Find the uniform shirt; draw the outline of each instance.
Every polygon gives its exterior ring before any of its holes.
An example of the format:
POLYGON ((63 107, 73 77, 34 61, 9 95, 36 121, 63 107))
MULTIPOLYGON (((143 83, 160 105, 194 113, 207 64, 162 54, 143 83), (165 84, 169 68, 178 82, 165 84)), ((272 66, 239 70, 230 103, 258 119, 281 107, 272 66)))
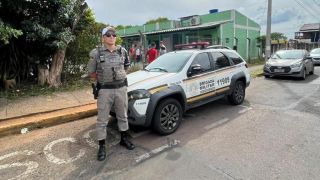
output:
MULTIPOLYGON (((99 59, 100 61, 100 56, 104 56, 106 58, 104 59, 108 59, 112 62, 116 62, 119 61, 119 57, 124 63, 124 69, 127 70, 130 65, 130 60, 129 62, 128 54, 126 50, 120 46, 117 46, 115 51, 109 51, 106 47, 102 46, 104 47, 99 47, 100 53, 99 52, 97 48, 93 49, 90 53, 90 59, 88 63, 88 72, 89 74, 96 73, 99 73, 100 72, 97 72, 97 66, 99 59)), ((99 83, 105 83, 103 79, 104 78, 97 78, 99 83)), ((100 76, 101 77, 102 75, 100 74, 100 76)), ((98 77, 99 77, 99 74, 98 75, 98 77)))

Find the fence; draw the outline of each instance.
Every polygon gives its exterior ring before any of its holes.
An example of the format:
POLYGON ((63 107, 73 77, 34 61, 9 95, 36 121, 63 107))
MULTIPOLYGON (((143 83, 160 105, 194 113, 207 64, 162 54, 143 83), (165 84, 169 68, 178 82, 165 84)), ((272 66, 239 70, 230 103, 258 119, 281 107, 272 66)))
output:
POLYGON ((310 51, 315 48, 320 48, 320 42, 316 43, 311 43, 295 42, 290 42, 288 43, 273 43, 271 46, 271 52, 273 53, 277 51, 277 50, 288 49, 304 49, 308 51, 310 51))

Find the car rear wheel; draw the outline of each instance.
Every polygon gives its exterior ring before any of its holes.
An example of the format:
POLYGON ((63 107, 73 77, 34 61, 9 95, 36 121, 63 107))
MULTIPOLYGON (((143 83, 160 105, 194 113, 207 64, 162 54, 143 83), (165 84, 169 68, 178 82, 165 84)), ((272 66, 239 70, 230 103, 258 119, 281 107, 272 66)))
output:
POLYGON ((309 75, 310 75, 314 74, 314 66, 313 64, 311 71, 310 70, 309 75))
POLYGON ((182 115, 183 113, 181 105, 177 100, 170 98, 169 99, 165 99, 160 102, 156 109, 154 117, 153 126, 153 127, 155 131, 162 135, 167 135, 172 133, 176 131, 180 124, 182 120, 182 115))
POLYGON ((270 78, 270 75, 264 75, 265 78, 270 78))
POLYGON ((231 95, 228 96, 228 99, 231 104, 237 105, 242 104, 243 100, 244 102, 245 94, 245 87, 243 82, 241 81, 236 81, 234 88, 231 95))

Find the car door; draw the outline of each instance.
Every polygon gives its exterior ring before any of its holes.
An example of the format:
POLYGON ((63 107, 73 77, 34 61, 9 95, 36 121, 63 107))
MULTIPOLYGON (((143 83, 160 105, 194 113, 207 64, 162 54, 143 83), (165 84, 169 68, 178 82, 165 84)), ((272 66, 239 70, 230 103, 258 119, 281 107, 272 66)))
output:
POLYGON ((193 60, 193 61, 190 66, 187 73, 188 78, 185 82, 186 84, 187 90, 186 94, 188 103, 192 103, 198 101, 214 94, 215 87, 214 86, 213 68, 213 64, 211 60, 210 59, 209 54, 205 52, 201 53, 199 53, 193 60), (192 67, 196 67, 194 66, 199 66, 202 68, 197 72, 192 72, 192 67))
POLYGON ((214 52, 210 53, 212 54, 214 61, 214 76, 216 95, 222 94, 229 90, 230 85, 232 76, 234 74, 235 68, 234 64, 230 61, 228 57, 221 52, 214 52))

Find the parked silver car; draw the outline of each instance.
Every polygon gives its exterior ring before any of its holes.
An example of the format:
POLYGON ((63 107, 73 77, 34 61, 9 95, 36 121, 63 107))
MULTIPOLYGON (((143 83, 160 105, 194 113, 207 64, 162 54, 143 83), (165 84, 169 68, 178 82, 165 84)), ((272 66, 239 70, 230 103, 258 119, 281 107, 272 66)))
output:
POLYGON ((315 48, 317 49, 313 49, 310 53, 310 55, 313 60, 314 64, 320 64, 320 48, 315 48))
POLYGON ((304 79, 306 78, 306 74, 310 74, 310 75, 314 73, 314 65, 312 59, 306 50, 280 50, 273 54, 269 60, 265 63, 264 68, 264 75, 267 79, 271 76, 286 76, 301 77, 299 78, 304 79))

